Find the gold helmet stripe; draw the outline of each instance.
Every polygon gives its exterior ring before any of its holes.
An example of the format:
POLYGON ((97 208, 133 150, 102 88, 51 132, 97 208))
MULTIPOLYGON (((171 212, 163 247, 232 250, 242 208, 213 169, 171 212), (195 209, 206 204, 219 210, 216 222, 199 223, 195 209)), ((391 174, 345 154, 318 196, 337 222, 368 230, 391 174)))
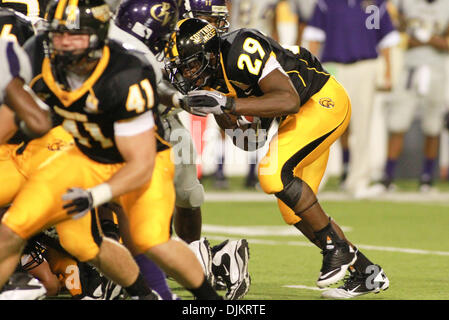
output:
POLYGON ((68 0, 60 0, 57 5, 56 12, 55 11, 55 16, 54 18, 58 20, 62 20, 63 15, 66 7, 67 3, 68 0))

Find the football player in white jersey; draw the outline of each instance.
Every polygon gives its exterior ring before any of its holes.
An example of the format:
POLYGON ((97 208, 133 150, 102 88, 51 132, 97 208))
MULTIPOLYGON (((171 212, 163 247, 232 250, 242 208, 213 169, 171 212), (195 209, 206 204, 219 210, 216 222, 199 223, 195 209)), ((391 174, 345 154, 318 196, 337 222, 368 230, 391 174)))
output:
POLYGON ((439 148, 439 137, 443 127, 443 121, 447 75, 442 69, 449 54, 449 7, 446 0, 393 0, 398 9, 402 30, 406 33, 408 40, 408 47, 404 54, 404 62, 403 69, 396 87, 392 93, 391 102, 387 123, 390 134, 388 144, 388 154, 384 172, 383 185, 382 189, 392 189, 395 176, 395 168, 403 147, 404 135, 409 130, 416 113, 420 111, 421 128, 425 136, 424 159, 420 179, 420 190, 424 192, 432 189, 433 175, 439 148))

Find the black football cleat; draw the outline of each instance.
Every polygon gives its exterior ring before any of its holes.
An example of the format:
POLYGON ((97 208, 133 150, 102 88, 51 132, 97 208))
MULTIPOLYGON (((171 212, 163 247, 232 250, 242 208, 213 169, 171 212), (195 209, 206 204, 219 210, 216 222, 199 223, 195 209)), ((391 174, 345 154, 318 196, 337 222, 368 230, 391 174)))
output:
POLYGON ((332 245, 326 245, 325 249, 322 251, 323 257, 323 261, 322 266, 319 277, 316 283, 318 287, 323 288, 327 287, 343 279, 345 275, 348 268, 356 261, 357 257, 356 255, 357 251, 344 241, 339 241, 332 243, 332 245))
POLYGON ((374 293, 376 294, 389 288, 389 280, 382 268, 378 265, 371 265, 369 270, 365 273, 360 272, 351 267, 349 269, 351 274, 345 278, 343 286, 336 288, 329 289, 323 292, 321 296, 324 298, 335 299, 349 299, 370 293, 374 293))

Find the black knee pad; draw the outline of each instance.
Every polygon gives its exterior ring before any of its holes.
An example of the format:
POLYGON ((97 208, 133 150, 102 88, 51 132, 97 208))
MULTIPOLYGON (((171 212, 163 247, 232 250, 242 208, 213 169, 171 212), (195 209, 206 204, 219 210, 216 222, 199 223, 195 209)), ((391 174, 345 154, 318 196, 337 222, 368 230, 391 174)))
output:
POLYGON ((277 193, 275 193, 275 196, 281 200, 289 207, 290 207, 293 211, 296 204, 297 204, 301 197, 302 193, 302 186, 303 182, 300 178, 296 177, 295 176, 292 180, 285 185, 283 190, 277 193))

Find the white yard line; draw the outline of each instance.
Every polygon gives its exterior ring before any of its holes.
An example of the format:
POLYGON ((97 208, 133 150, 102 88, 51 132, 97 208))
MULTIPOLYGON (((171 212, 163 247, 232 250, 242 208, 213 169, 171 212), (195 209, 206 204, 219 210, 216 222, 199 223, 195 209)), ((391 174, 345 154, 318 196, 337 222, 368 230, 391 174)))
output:
POLYGON ((324 291, 330 288, 321 288, 308 286, 302 285, 285 285, 281 287, 285 287, 288 288, 303 289, 317 291, 324 291))
MULTIPOLYGON (((222 241, 228 239, 238 239, 234 236, 239 235, 247 239, 250 244, 258 244, 278 246, 281 245, 296 246, 311 247, 315 245, 307 241, 289 241, 271 240, 263 239, 249 238, 248 235, 250 233, 251 227, 246 227, 247 231, 243 231, 246 228, 238 227, 238 229, 243 232, 239 234, 235 232, 231 231, 227 233, 223 231, 219 233, 229 234, 233 236, 233 238, 227 237, 225 236, 213 235, 208 231, 209 225, 203 225, 203 232, 207 233, 207 238, 213 240, 217 240, 222 241)), ((359 244, 357 247, 364 250, 372 250, 388 252, 394 252, 411 254, 428 255, 445 256, 449 256, 449 252, 445 251, 438 251, 426 250, 411 248, 403 248, 382 246, 378 246, 359 244)), ((232 230, 235 227, 228 227, 222 226, 224 231, 226 229, 232 230)))
MULTIPOLYGON (((429 203, 449 205, 449 193, 445 192, 426 193, 414 192, 393 192, 371 198, 365 200, 376 202, 376 201, 389 202, 402 202, 425 203, 429 203)), ((268 195, 262 192, 205 192, 205 200, 212 202, 225 202, 223 201, 242 202, 252 201, 261 202, 275 202, 275 198, 274 195, 268 195)), ((342 192, 322 192, 318 194, 318 199, 321 201, 340 201, 344 202, 351 201, 362 201, 357 199, 356 199, 350 195, 342 192)))

